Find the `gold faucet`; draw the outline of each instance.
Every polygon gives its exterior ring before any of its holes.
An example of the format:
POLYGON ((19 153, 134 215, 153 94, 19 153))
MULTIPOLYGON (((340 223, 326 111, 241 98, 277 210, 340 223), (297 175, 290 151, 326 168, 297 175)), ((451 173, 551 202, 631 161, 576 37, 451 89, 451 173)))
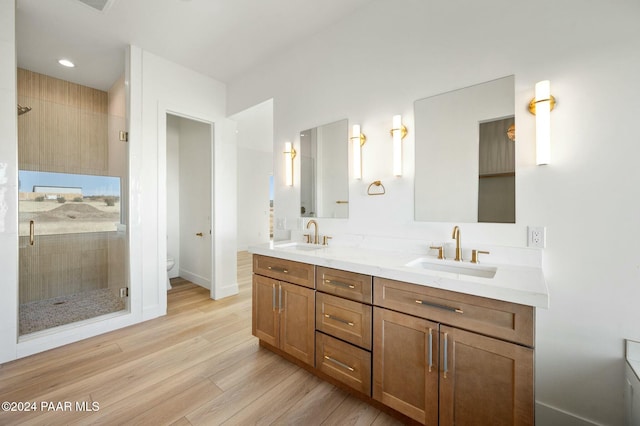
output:
POLYGON ((456 240, 455 261, 462 261, 462 251, 460 241, 460 230, 458 226, 454 226, 452 236, 452 238, 456 240))
POLYGON ((316 221, 314 220, 310 220, 307 224, 307 228, 308 230, 313 223, 314 227, 314 235, 313 244, 319 244, 318 227, 318 225, 316 221))

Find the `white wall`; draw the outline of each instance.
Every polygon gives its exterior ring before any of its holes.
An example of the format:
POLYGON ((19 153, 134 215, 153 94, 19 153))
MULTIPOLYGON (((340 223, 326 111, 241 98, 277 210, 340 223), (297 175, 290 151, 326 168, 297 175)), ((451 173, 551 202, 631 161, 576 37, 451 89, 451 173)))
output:
POLYGON ((540 424, 568 424, 571 414, 601 424, 622 425, 623 338, 639 339, 640 266, 637 245, 640 240, 640 198, 638 194, 640 146, 635 121, 640 114, 640 28, 637 24, 640 5, 635 1, 585 2, 581 0, 524 2, 497 0, 454 2, 425 2, 414 0, 374 0, 351 16, 228 84, 228 112, 241 110, 261 99, 274 97, 274 168, 276 184, 276 220, 285 218, 288 228, 299 228, 299 181, 292 187, 284 186, 283 142, 297 140, 298 131, 346 117, 361 126, 369 141, 363 148, 363 180, 350 182, 350 216, 348 220, 319 219, 321 233, 332 235, 354 234, 413 238, 425 241, 450 241, 452 223, 420 223, 413 220, 414 137, 413 102, 418 99, 512 74, 516 76, 517 182, 517 224, 461 224, 463 246, 468 249, 475 243, 516 246, 526 245, 526 225, 547 226, 547 247, 543 253, 543 264, 550 294, 550 308, 537 310, 536 333, 536 399, 547 413, 538 417, 540 424), (552 164, 535 167, 534 117, 526 110, 536 81, 550 79, 558 104, 552 115, 552 164), (393 114, 401 114, 410 133, 404 141, 404 176, 392 177, 390 125, 393 114), (383 197, 366 197, 366 186, 380 178, 388 191, 383 197))
POLYGON ((139 125, 142 131, 142 137, 135 164, 137 183, 134 187, 132 196, 136 198, 144 210, 144 220, 138 218, 141 236, 141 245, 146 249, 132 253, 132 261, 142 274, 144 300, 143 313, 145 320, 166 314, 166 246, 167 218, 166 203, 167 199, 166 180, 167 173, 166 160, 166 118, 168 113, 214 124, 215 129, 213 141, 213 198, 214 212, 212 231, 214 250, 213 285, 210 292, 215 299, 237 293, 236 258, 236 170, 237 158, 235 140, 235 123, 225 118, 226 88, 224 84, 146 51, 134 48, 141 56, 141 113, 139 125))
POLYGON ((253 106, 228 118, 237 123, 238 175, 237 244, 238 250, 247 250, 248 246, 268 242, 270 238, 269 231, 269 179, 273 171, 273 102, 271 99, 253 106))

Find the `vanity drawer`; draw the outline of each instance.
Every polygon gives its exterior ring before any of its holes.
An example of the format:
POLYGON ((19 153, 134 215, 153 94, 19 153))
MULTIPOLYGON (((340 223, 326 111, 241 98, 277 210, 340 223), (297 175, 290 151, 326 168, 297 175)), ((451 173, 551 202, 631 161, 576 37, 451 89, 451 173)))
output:
POLYGON ((371 350, 372 338, 372 306, 317 292, 316 295, 316 329, 323 332, 359 346, 368 350, 371 350))
POLYGON ((383 307, 468 330, 533 347, 534 339, 535 311, 533 307, 440 289, 375 277, 374 282, 374 305, 383 307))
POLYGON ((316 289, 323 292, 337 295, 349 299, 371 304, 372 302, 372 276, 323 267, 317 266, 316 289))
POLYGON ((311 288, 314 288, 315 280, 314 265, 297 262, 283 259, 253 254, 253 273, 266 276, 271 278, 296 284, 311 288))
POLYGON ((371 397, 371 353, 339 340, 316 331, 316 368, 335 379, 371 397))

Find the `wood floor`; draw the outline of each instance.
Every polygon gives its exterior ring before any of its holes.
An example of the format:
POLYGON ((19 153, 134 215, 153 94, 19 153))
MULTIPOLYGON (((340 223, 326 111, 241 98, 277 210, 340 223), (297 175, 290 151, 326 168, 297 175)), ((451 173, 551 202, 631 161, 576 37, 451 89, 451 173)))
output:
POLYGON ((259 346, 256 338, 251 335, 251 256, 245 252, 239 252, 238 257, 239 295, 217 301, 210 300, 208 291, 186 281, 178 280, 168 296, 168 315, 163 317, 5 364, 0 366, 0 402, 15 402, 14 408, 22 408, 28 402, 32 412, 0 411, 0 424, 66 425, 70 424, 205 425, 227 424, 232 425, 277 424, 312 425, 381 425, 398 424, 396 420, 341 390, 322 381, 304 370, 259 346))

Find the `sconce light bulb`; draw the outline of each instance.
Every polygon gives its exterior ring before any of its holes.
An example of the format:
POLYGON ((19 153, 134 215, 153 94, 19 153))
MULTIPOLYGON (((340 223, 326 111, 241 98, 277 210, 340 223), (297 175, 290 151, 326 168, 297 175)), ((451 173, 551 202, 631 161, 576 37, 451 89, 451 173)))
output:
POLYGON ((392 127, 393 149, 393 174, 396 176, 402 176, 402 120, 401 115, 394 115, 392 121, 392 127))
POLYGON ((551 105, 550 82, 546 80, 537 83, 535 87, 536 119, 536 165, 545 165, 550 163, 550 117, 551 105))
POLYGON ((287 186, 293 186, 293 167, 292 142, 286 142, 285 145, 285 182, 287 186))
POLYGON ((351 136, 353 163, 353 177, 356 179, 362 179, 362 170, 361 147, 361 138, 360 125, 355 124, 352 128, 352 138, 351 136))

